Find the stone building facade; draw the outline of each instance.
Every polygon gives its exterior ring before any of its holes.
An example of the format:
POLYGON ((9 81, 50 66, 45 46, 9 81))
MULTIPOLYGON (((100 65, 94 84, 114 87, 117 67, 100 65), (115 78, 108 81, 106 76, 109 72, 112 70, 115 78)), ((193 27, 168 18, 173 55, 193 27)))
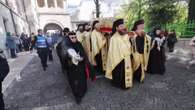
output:
POLYGON ((71 28, 71 19, 69 13, 67 11, 67 1, 65 0, 37 0, 37 10, 39 22, 40 29, 41 28, 46 32, 50 30, 61 30, 65 27, 67 27, 71 28))
POLYGON ((23 32, 29 34, 32 32, 36 33, 37 29, 39 28, 44 29, 45 33, 49 30, 61 30, 65 27, 71 27, 71 22, 70 15, 66 12, 67 6, 67 1, 65 0, 0 0, 0 47, 1 49, 5 49, 6 32, 8 32, 15 33, 19 35, 23 32))
POLYGON ((24 33, 28 33, 35 32, 39 26, 38 27, 38 22, 36 10, 36 6, 34 0, 0 0, 0 47, 1 49, 5 49, 6 36, 6 32, 10 32, 19 35, 24 32, 24 33))

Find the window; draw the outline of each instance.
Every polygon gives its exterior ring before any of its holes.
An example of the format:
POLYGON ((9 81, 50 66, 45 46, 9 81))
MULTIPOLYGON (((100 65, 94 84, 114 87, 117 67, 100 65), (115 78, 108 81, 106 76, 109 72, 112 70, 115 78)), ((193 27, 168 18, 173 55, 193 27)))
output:
POLYGON ((57 0, 57 7, 62 8, 64 8, 64 4, 63 0, 57 0))
POLYGON ((55 7, 54 2, 54 0, 47 0, 48 4, 48 8, 54 7, 53 8, 55 7))
POLYGON ((6 34, 8 32, 7 27, 7 19, 3 18, 3 23, 6 34))
POLYGON ((44 4, 44 0, 37 0, 38 6, 40 7, 44 7, 45 3, 44 4))

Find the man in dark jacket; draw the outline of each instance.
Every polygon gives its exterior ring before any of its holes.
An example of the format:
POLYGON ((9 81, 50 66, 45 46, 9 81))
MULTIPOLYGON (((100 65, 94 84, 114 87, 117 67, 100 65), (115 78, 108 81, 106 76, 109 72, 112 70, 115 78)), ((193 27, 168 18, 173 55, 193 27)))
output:
POLYGON ((0 48, 0 110, 4 110, 4 103, 3 98, 2 87, 2 83, 5 78, 9 72, 9 67, 6 57, 5 59, 5 55, 4 55, 2 50, 0 48))
POLYGON ((61 38, 60 36, 57 42, 56 47, 57 54, 60 60, 60 62, 62 66, 62 71, 65 72, 66 68, 66 63, 65 62, 67 61, 63 61, 62 56, 62 47, 65 45, 61 45, 66 42, 67 42, 68 34, 70 32, 69 28, 65 27, 62 33, 61 38))
POLYGON ((36 42, 37 52, 41 60, 41 63, 44 71, 46 71, 47 66, 48 67, 47 63, 48 53, 48 46, 49 48, 46 37, 44 36, 43 31, 42 29, 38 29, 38 35, 36 37, 36 42))

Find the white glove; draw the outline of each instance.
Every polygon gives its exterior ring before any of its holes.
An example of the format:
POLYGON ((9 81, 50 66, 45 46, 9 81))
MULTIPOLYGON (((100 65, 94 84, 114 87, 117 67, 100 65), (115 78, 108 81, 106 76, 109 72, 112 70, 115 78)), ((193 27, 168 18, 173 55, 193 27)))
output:
POLYGON ((73 64, 78 65, 79 62, 84 60, 83 59, 79 54, 78 55, 74 49, 68 49, 68 55, 71 57, 72 61, 73 64))
POLYGON ((76 56, 77 54, 75 50, 71 48, 67 50, 68 54, 71 58, 76 56))

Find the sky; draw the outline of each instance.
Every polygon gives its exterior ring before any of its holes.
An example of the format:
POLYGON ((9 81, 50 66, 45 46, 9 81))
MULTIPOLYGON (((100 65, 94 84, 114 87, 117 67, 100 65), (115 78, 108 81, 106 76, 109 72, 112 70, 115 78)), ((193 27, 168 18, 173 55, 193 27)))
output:
POLYGON ((69 6, 78 6, 82 0, 67 0, 69 6))
MULTIPOLYGON (((77 10, 79 10, 80 14, 79 12, 79 20, 90 20, 91 16, 92 16, 91 14, 95 8, 95 5, 93 0, 67 0, 68 4, 69 10, 70 13, 74 13, 77 10), (81 3, 82 1, 82 5, 81 3)), ((100 15, 103 15, 105 17, 109 17, 113 16, 113 15, 114 11, 113 13, 114 8, 117 8, 118 4, 123 3, 127 3, 125 2, 130 0, 100 0, 101 2, 101 10, 102 14, 100 15), (112 9, 109 9, 111 8, 107 6, 110 4, 112 9)))
MULTIPOLYGON (((92 0, 67 0, 69 5, 72 6, 78 6, 79 5, 81 1, 94 1, 92 0)), ((127 2, 131 0, 101 0, 99 1, 103 1, 107 3, 121 2, 127 3, 129 3, 127 2)))

